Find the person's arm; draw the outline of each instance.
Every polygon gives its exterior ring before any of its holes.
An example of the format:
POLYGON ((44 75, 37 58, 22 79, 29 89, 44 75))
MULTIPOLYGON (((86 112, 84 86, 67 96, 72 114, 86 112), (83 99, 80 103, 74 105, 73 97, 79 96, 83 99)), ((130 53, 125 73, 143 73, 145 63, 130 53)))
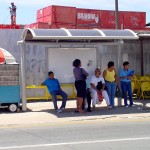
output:
POLYGON ((89 75, 82 67, 82 74, 86 75, 87 77, 89 75))
POLYGON ((46 85, 46 80, 40 84, 43 86, 46 85))
POLYGON ((90 84, 92 88, 93 89, 98 92, 99 92, 96 87, 93 83, 90 83, 90 84))
POLYGON ((122 79, 131 79, 133 77, 131 76, 123 76, 122 71, 122 69, 119 73, 119 78, 122 79))
POLYGON ((58 86, 60 90, 62 90, 60 86, 60 84, 58 80, 56 78, 58 86))
POLYGON ((114 69, 115 73, 115 79, 117 86, 119 83, 118 77, 116 69, 114 69))
POLYGON ((101 91, 103 91, 105 88, 105 82, 104 84, 103 82, 101 91))
POLYGON ((105 81, 103 77, 101 76, 102 87, 101 91, 103 91, 105 88, 105 81))
POLYGON ((106 74, 107 76, 107 71, 105 70, 104 69, 103 76, 105 80, 106 74))
POLYGON ((43 86, 46 84, 43 82, 40 84, 43 86))

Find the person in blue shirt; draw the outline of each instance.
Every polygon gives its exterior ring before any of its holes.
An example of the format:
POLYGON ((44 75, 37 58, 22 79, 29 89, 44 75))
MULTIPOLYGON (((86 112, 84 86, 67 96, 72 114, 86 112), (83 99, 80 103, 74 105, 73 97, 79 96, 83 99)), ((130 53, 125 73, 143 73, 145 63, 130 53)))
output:
POLYGON ((54 78, 54 73, 52 71, 48 72, 48 74, 49 78, 45 80, 42 84, 42 85, 46 85, 50 94, 51 94, 54 106, 55 109, 57 113, 61 113, 63 109, 65 109, 67 99, 68 95, 63 91, 62 90, 60 87, 60 84, 58 80, 54 78), (57 102, 57 95, 63 96, 62 97, 62 104, 60 108, 61 109, 58 109, 57 102))
POLYGON ((127 92, 129 97, 130 102, 130 106, 134 106, 133 103, 132 96, 132 92, 131 81, 132 75, 130 75, 132 70, 129 69, 129 61, 128 63, 127 61, 123 63, 123 66, 124 68, 120 70, 119 75, 121 83, 121 87, 124 98, 124 103, 125 107, 128 107, 127 98, 127 92))

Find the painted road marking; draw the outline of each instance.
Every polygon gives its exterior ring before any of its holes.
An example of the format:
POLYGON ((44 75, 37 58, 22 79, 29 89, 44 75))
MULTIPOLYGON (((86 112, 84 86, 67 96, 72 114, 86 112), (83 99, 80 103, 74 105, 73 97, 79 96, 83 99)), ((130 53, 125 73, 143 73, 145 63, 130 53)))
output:
POLYGON ((104 140, 88 141, 73 142, 61 143, 56 143, 46 144, 30 145, 16 146, 4 147, 0 147, 0 150, 11 149, 16 149, 29 148, 44 147, 59 146, 68 145, 72 145, 87 144, 101 143, 114 142, 118 142, 129 141, 133 141, 150 140, 150 137, 143 137, 141 138, 132 138, 116 139, 104 140))

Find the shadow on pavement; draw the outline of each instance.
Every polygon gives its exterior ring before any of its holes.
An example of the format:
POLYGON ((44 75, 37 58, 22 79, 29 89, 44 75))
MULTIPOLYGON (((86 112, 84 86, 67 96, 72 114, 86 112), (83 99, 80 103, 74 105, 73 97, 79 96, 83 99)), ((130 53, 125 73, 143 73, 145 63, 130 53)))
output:
MULTIPOLYGON (((129 106, 128 108, 121 106, 116 106, 115 109, 110 109, 105 106, 97 105, 97 106, 94 111, 93 109, 92 112, 87 112, 80 114, 82 113, 76 113, 74 112, 75 108, 75 105, 74 108, 67 108, 62 112, 64 113, 56 113, 54 109, 48 109, 49 107, 44 108, 44 107, 38 110, 33 110, 32 108, 28 108, 26 112, 19 111, 21 112, 19 113, 34 112, 45 112, 54 115, 58 118, 72 117, 95 116, 108 115, 109 118, 109 115, 115 115, 113 116, 124 114, 135 114, 146 113, 150 113, 150 100, 134 100, 135 107, 131 107, 129 106)), ((6 108, 1 108, 0 111, 1 115, 3 112, 4 114, 9 113, 9 114, 13 112, 8 112, 10 111, 6 108)), ((50 102, 51 107, 53 106, 52 102, 50 102)), ((44 104, 44 102, 40 102, 43 104, 44 104)), ((16 111, 15 113, 17 113, 16 111)))

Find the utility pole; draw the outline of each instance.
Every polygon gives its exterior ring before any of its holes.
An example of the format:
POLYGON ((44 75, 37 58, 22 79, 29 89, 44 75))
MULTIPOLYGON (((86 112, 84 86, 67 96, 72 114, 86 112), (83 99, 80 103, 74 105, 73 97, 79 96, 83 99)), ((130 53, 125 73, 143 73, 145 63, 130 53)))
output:
POLYGON ((118 29, 118 0, 115 0, 115 19, 116 25, 116 29, 118 29))

